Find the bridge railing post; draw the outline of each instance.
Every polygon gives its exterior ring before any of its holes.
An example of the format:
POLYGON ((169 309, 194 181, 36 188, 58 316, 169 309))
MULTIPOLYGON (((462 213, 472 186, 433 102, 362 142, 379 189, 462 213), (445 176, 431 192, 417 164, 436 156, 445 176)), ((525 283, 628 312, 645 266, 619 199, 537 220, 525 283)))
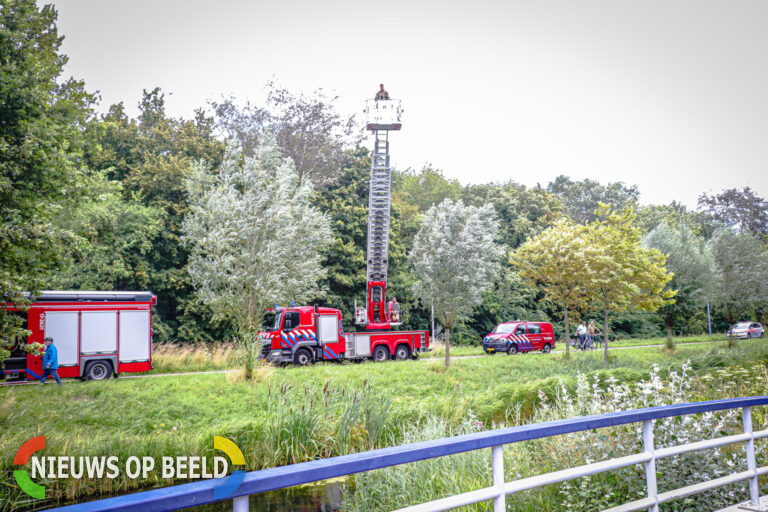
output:
POLYGON ((238 497, 233 499, 233 512, 249 512, 249 495, 238 497))
POLYGON ((758 477, 756 469, 756 462, 752 421, 750 406, 742 408, 742 416, 744 432, 749 435, 749 439, 745 443, 745 447, 747 462, 747 469, 753 475, 749 480, 750 499, 753 506, 758 506, 760 502, 758 483, 758 477))
POLYGON ((493 484, 499 494, 494 499, 494 512, 505 512, 506 510, 504 486, 505 482, 504 472, 503 449, 503 445, 492 446, 492 458, 493 484))
POLYGON ((653 426, 653 420, 647 420, 643 422, 643 431, 644 451, 650 454, 650 460, 645 463, 647 493, 648 497, 654 499, 654 504, 647 510, 650 512, 659 512, 656 472, 656 463, 653 426))

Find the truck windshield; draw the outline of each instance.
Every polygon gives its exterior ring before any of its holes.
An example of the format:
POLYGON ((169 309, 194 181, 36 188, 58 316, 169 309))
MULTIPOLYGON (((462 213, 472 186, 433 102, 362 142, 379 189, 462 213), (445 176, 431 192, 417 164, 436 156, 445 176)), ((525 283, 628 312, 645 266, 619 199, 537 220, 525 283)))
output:
POLYGON ((500 324, 494 329, 493 333, 510 333, 514 332, 515 328, 518 324, 500 324))
POLYGON ((275 322, 273 328, 273 330, 280 330, 281 328, 283 314, 282 312, 277 314, 275 318, 275 322))

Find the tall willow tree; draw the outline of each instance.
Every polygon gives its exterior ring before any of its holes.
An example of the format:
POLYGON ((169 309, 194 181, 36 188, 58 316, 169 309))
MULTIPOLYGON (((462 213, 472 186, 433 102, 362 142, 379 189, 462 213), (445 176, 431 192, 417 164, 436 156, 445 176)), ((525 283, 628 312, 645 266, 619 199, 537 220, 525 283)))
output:
MULTIPOLYGON (((253 157, 245 157, 236 149, 229 150, 217 175, 201 166, 187 185, 191 210, 184 222, 185 240, 190 248, 189 271, 198 299, 212 309, 214 319, 234 322, 248 355, 253 352, 256 333, 270 304, 291 300, 303 301, 319 294, 317 283, 324 275, 319 251, 332 240, 328 218, 309 203, 313 188, 308 180, 300 185, 291 159, 283 159, 273 138, 264 138, 253 157)), ((250 376, 252 358, 246 357, 246 375, 250 376)))
POLYGON ((731 228, 722 228, 716 232, 709 244, 720 276, 714 301, 730 324, 750 318, 754 314, 764 316, 768 299, 768 251, 758 236, 746 231, 737 233, 731 228))
POLYGON ((445 365, 450 366, 450 332, 454 325, 470 316, 473 308, 481 303, 483 291, 492 286, 499 268, 499 259, 503 253, 503 248, 495 242, 499 229, 499 223, 491 205, 480 208, 466 205, 460 200, 456 202, 446 198, 442 203, 431 207, 423 216, 422 225, 415 238, 414 245, 409 257, 417 280, 413 287, 416 295, 430 300, 434 306, 436 317, 446 331, 445 350, 445 365))
POLYGON ((669 289, 677 291, 674 302, 667 304, 660 308, 659 313, 666 327, 668 348, 672 346, 673 327, 677 320, 692 316, 705 305, 717 286, 717 275, 712 254, 702 238, 695 236, 687 226, 683 225, 673 227, 663 221, 645 236, 644 242, 647 246, 656 248, 667 256, 666 266, 673 274, 673 279, 666 285, 669 289))

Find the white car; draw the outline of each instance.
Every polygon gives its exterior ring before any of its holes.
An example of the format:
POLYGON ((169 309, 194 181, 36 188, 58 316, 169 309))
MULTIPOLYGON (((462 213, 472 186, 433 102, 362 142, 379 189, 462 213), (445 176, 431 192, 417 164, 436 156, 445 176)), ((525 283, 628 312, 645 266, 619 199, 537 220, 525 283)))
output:
POLYGON ((764 328, 760 323, 754 322, 740 322, 733 325, 729 333, 729 337, 740 338, 764 338, 764 328))

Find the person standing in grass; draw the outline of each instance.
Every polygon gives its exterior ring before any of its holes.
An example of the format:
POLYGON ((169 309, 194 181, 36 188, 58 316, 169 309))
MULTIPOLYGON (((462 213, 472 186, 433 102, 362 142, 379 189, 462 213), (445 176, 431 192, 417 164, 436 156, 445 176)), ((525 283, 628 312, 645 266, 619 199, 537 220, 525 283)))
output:
POLYGON ((49 375, 53 377, 60 387, 62 384, 57 372, 58 366, 58 361, 57 350, 53 342, 53 337, 44 337, 44 343, 46 347, 42 362, 43 364, 43 372, 41 378, 41 384, 45 384, 46 379, 49 375))

